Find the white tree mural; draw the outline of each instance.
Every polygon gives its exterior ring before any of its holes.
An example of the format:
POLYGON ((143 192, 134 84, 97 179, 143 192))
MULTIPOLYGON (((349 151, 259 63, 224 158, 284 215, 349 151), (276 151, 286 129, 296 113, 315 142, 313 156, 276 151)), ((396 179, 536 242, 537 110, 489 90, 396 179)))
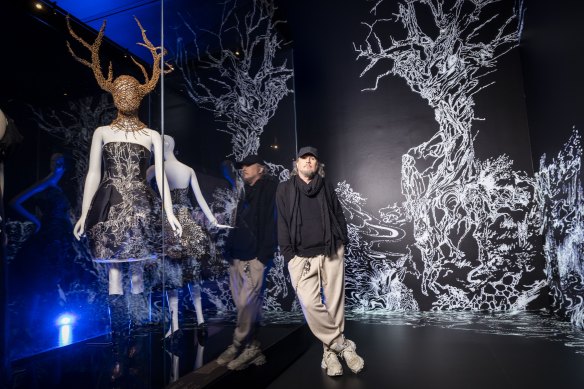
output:
MULTIPOLYGON (((293 71, 281 54, 283 42, 276 28, 281 21, 275 20, 275 8, 272 1, 265 0, 240 3, 236 0, 221 2, 222 10, 218 28, 213 31, 192 25, 187 16, 181 14, 184 25, 177 29, 177 33, 186 32, 177 38, 176 63, 189 97, 198 107, 212 112, 216 120, 225 124, 216 130, 230 134, 232 150, 229 155, 240 161, 248 155, 257 154, 260 146, 260 139, 265 127, 276 112, 282 99, 293 92, 289 85, 293 71)), ((282 300, 289 296, 291 290, 284 276, 284 260, 277 252, 273 267, 266 274, 266 297, 264 301, 265 309, 273 312, 282 310, 282 300)), ((215 263, 213 280, 216 284, 216 290, 204 289, 219 313, 227 313, 235 308, 230 298, 228 281, 226 277, 227 263, 215 263)), ((235 175, 238 189, 214 191, 213 211, 223 223, 230 224, 243 183, 240 177, 235 175)), ((281 165, 265 161, 270 174, 282 181, 289 177, 289 170, 281 165)), ((214 238, 218 251, 223 245, 225 233, 220 233, 214 238)))
POLYGON ((381 79, 393 75, 400 77, 433 108, 438 129, 429 140, 410 149, 402 158, 402 193, 406 199, 403 204, 406 220, 413 224, 414 248, 422 256, 421 293, 435 296, 434 309, 469 309, 492 310, 522 309, 538 295, 545 282, 540 280, 527 285, 523 277, 534 270, 533 261, 539 249, 534 242, 540 222, 534 207, 534 180, 525 173, 512 170, 512 162, 505 154, 482 161, 475 156, 473 123, 477 119, 474 109, 474 95, 491 84, 483 80, 494 71, 499 58, 517 46, 522 28, 522 7, 519 3, 506 18, 494 6, 497 0, 458 0, 447 2, 436 0, 411 0, 400 2, 393 18, 381 17, 383 0, 379 0, 372 8, 373 22, 365 23, 367 35, 363 43, 355 46, 358 60, 367 62, 361 75, 376 73, 375 83, 364 91, 377 91, 381 79), (399 22, 406 35, 398 39, 386 31, 399 22), (449 275, 466 271, 466 279, 453 280, 449 275))
POLYGON ((544 248, 546 259, 546 273, 555 311, 569 317, 572 323, 584 329, 584 264, 582 250, 584 243, 584 199, 581 179, 582 175, 582 150, 581 137, 578 130, 574 128, 569 140, 558 154, 548 162, 545 153, 540 160, 540 169, 536 175, 539 201, 539 211, 543 220, 541 227, 541 232, 545 239, 544 248))
POLYGON ((292 91, 287 84, 293 73, 286 60, 277 58, 283 43, 276 29, 276 25, 284 22, 274 20, 274 4, 270 1, 252 1, 250 10, 238 8, 237 0, 228 0, 223 3, 221 20, 217 31, 196 28, 183 16, 184 26, 191 36, 178 38, 176 51, 177 55, 176 62, 185 82, 188 95, 199 107, 212 111, 218 121, 226 123, 218 130, 231 135, 232 154, 238 162, 250 154, 257 154, 260 144, 260 137, 265 127, 276 111, 281 100, 292 91), (206 47, 199 47, 202 34, 211 43, 206 47))
POLYGON ((375 217, 365 212, 366 199, 352 189, 348 183, 344 182, 338 184, 336 191, 347 218, 347 228, 350 242, 345 249, 345 258, 346 286, 347 294, 346 305, 348 310, 356 311, 381 309, 394 310, 419 310, 418 304, 414 298, 412 290, 404 284, 405 276, 413 271, 408 266, 412 256, 408 253, 399 253, 394 250, 392 244, 401 241, 406 235, 405 231, 398 226, 405 224, 403 209, 395 205, 384 209, 380 211, 380 217, 375 217))
POLYGON ((70 149, 75 162, 74 173, 77 184, 77 200, 74 211, 75 215, 80 214, 81 201, 85 176, 87 171, 90 145, 94 130, 105 123, 109 123, 115 118, 116 110, 108 94, 103 94, 98 97, 88 97, 73 101, 69 101, 67 109, 56 109, 44 110, 31 107, 36 122, 40 129, 61 140, 65 146, 70 149))

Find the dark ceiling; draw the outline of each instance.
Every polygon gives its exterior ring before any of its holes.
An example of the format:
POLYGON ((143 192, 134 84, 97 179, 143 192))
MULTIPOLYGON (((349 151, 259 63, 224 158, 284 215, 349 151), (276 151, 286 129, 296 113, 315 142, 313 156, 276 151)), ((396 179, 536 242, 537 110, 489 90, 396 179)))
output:
MULTIPOLYGON (((4 53, 2 64, 2 87, 0 93, 0 105, 6 109, 13 105, 21 105, 26 104, 35 105, 61 98, 66 99, 73 97, 95 94, 99 89, 89 69, 74 60, 67 50, 66 43, 71 37, 67 31, 63 14, 56 10, 46 10, 40 14, 35 11, 30 1, 15 1, 4 4, 0 25, 0 44, 4 53)), ((123 57, 126 53, 111 40, 105 40, 100 51, 104 62, 112 60, 120 71, 129 71, 130 67, 135 67, 128 58, 123 57)), ((95 31, 73 21, 73 28, 88 41, 95 39, 95 31)), ((78 44, 78 55, 88 59, 89 52, 78 44)))
MULTIPOLYGON (((141 78, 140 72, 130 59, 130 55, 148 66, 152 61, 149 51, 135 43, 142 41, 139 29, 134 20, 135 15, 147 31, 148 38, 158 46, 162 36, 169 51, 168 58, 172 60, 177 28, 186 18, 192 26, 213 31, 220 25, 223 0, 205 0, 201 1, 183 0, 97 0, 91 1, 63 0, 55 2, 26 0, 13 0, 6 2, 0 15, 0 42, 3 52, 8 54, 2 62, 2 86, 0 94, 0 106, 5 107, 15 102, 36 104, 60 98, 91 95, 100 92, 90 70, 74 60, 67 50, 66 41, 72 41, 65 24, 65 15, 70 13, 74 30, 92 43, 103 21, 107 20, 105 39, 100 52, 103 69, 111 59, 114 66, 114 77, 120 74, 131 74, 141 78), (36 4, 42 4, 41 10, 37 8, 36 4), (164 18, 164 30, 160 23, 164 18)), ((88 58, 89 52, 73 41, 76 54, 81 57, 88 58)), ((279 24, 284 41, 289 41, 285 24, 279 24)), ((254 0, 240 0, 236 3, 241 7, 248 6, 254 0)), ((286 19, 278 14, 277 19, 286 19)), ((201 45, 210 45, 207 41, 201 45)))

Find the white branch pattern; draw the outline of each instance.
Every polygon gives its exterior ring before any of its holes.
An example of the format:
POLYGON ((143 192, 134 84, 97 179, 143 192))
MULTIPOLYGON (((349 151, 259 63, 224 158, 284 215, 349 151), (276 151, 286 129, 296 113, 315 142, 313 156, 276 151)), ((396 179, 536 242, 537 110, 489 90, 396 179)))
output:
POLYGON ((545 238, 544 249, 546 260, 546 274, 553 301, 553 307, 555 311, 568 316, 573 324, 584 328, 584 262, 581 248, 584 244, 584 199, 581 179, 582 175, 582 158, 583 154, 580 133, 574 128, 571 137, 560 152, 548 164, 545 153, 540 160, 540 169, 536 175, 539 201, 539 211, 543 221, 541 231, 545 238))
POLYGON ((278 63, 278 57, 282 44, 275 27, 279 21, 274 21, 274 5, 269 1, 251 1, 252 7, 243 17, 236 0, 227 0, 223 5, 222 17, 218 31, 198 30, 183 17, 185 26, 192 36, 192 40, 182 37, 177 40, 177 64, 184 80, 188 95, 199 107, 213 112, 217 120, 225 123, 225 127, 217 129, 231 136, 232 154, 238 162, 250 154, 257 154, 260 144, 260 137, 265 127, 276 112, 280 101, 292 91, 288 86, 288 81, 294 73, 285 60, 278 63), (198 41, 200 34, 207 34, 217 43, 218 51, 213 53, 210 48, 200 49, 198 41), (235 39, 237 43, 229 45, 230 39, 235 39), (194 49, 189 50, 191 42, 194 49))
POLYGON ((473 96, 491 84, 481 80, 494 71, 499 58, 517 46, 522 28, 522 3, 516 6, 509 17, 503 17, 491 8, 497 0, 456 0, 447 7, 441 0, 407 0, 400 3, 394 19, 379 17, 383 0, 379 0, 371 11, 376 18, 372 23, 364 23, 368 32, 364 43, 355 47, 358 59, 367 63, 360 76, 377 71, 374 85, 363 91, 376 91, 384 77, 394 75, 403 78, 414 92, 420 95, 433 109, 439 129, 429 140, 410 149, 402 158, 402 194, 407 198, 403 204, 407 221, 412 222, 415 246, 422 258, 421 293, 435 296, 434 309, 469 309, 492 310, 522 309, 538 295, 545 283, 542 279, 527 285, 523 276, 534 271, 533 260, 538 251, 537 238, 539 219, 534 209, 534 180, 525 173, 513 171, 511 160, 505 155, 481 161, 475 157, 472 123, 476 121, 473 96), (380 30, 391 22, 400 22, 406 34, 402 40, 380 30), (422 9, 434 23, 418 24, 418 16, 422 9), (456 280, 448 276, 467 271, 466 279, 456 280))

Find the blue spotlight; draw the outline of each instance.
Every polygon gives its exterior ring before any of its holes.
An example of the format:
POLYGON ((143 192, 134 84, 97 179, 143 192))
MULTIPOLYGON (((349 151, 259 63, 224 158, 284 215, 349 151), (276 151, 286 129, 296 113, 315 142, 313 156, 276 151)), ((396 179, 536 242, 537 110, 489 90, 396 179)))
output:
POLYGON ((59 333, 58 346, 60 347, 68 345, 72 343, 73 339, 72 326, 67 324, 66 324, 59 327, 59 333))
POLYGON ((68 345, 72 343, 73 339, 73 325, 75 322, 76 316, 70 313, 64 313, 57 318, 56 323, 59 329, 59 336, 58 343, 59 347, 68 345))
POLYGON ((68 313, 64 313, 66 314, 63 314, 58 317, 56 322, 58 326, 70 325, 74 324, 75 320, 75 315, 68 313))

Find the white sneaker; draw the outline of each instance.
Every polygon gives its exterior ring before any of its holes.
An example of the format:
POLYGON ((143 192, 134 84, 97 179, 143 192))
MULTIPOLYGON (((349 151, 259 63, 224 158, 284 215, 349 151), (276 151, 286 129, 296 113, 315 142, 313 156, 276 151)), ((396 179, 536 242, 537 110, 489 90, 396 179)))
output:
POLYGON ((327 350, 328 351, 324 351, 323 358, 321 364, 321 368, 326 369, 327 376, 339 376, 343 374, 343 370, 341 365, 335 352, 327 350))
POLYGON ((342 345, 337 344, 331 345, 330 349, 338 353, 345 361, 347 365, 354 374, 358 373, 362 370, 364 366, 364 362, 363 358, 359 356, 356 352, 356 345, 352 340, 345 339, 342 345))
POLYGON ((227 364, 234 360, 239 353, 239 349, 236 345, 232 344, 217 358, 216 362, 220 365, 222 366, 227 364))
POLYGON ((245 348, 239 356, 227 364, 227 368, 231 370, 242 370, 246 368, 252 364, 257 366, 262 365, 266 363, 266 358, 257 344, 253 344, 245 347, 245 348))

